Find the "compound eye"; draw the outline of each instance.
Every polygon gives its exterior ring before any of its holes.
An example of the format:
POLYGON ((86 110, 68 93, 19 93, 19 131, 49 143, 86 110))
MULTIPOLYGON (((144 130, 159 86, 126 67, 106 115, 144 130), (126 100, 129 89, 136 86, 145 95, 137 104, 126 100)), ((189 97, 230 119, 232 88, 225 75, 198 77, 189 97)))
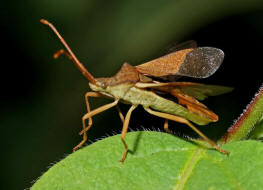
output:
POLYGON ((101 86, 104 90, 107 86, 105 82, 102 82, 101 85, 101 86))

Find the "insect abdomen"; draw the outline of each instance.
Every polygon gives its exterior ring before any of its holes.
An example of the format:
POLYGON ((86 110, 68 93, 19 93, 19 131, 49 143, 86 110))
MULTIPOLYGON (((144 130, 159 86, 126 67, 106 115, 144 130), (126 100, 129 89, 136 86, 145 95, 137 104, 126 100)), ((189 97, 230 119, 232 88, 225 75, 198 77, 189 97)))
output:
POLYGON ((141 105, 145 107, 149 107, 153 109, 158 111, 167 113, 183 117, 199 125, 205 125, 211 122, 212 122, 212 120, 208 118, 201 115, 199 115, 190 111, 184 107, 170 100, 164 98, 154 93, 154 92, 141 89, 135 87, 131 87, 125 94, 121 99, 128 103, 137 105, 141 105))

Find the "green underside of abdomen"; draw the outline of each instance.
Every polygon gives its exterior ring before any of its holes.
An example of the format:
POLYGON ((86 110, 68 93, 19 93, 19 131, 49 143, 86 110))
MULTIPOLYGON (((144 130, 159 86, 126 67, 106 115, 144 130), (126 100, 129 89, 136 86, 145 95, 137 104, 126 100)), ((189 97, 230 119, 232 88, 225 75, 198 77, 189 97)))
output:
POLYGON ((213 121, 210 120, 210 119, 194 113, 188 110, 184 107, 170 100, 164 98, 150 91, 148 91, 134 87, 132 87, 125 95, 125 96, 121 98, 128 103, 138 105, 140 104, 145 107, 149 107, 155 110, 183 117, 199 125, 205 125, 213 121))

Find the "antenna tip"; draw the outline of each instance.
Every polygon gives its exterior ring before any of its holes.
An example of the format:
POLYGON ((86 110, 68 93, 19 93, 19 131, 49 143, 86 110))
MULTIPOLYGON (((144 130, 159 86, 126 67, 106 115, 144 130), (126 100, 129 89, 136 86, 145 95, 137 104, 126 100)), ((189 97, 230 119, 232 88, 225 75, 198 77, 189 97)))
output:
POLYGON ((49 25, 50 24, 47 20, 43 19, 41 19, 40 22, 44 24, 49 25))

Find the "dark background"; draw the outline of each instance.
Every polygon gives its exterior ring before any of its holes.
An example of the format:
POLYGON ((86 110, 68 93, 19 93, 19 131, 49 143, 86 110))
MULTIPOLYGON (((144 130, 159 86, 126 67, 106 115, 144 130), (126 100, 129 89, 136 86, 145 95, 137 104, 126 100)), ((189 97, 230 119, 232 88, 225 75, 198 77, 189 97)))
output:
MULTIPOLYGON (((1 176, 0 189, 24 189, 30 187, 33 181, 39 177, 53 163, 58 161, 72 152, 72 148, 81 141, 81 137, 77 134, 81 129, 81 118, 85 111, 84 93, 89 91, 88 82, 74 66, 70 61, 63 57, 58 60, 53 60, 52 56, 54 52, 62 47, 55 35, 45 26, 38 22, 42 17, 54 23, 67 41, 77 56, 95 77, 102 77, 111 76, 116 73, 124 61, 128 61, 131 65, 136 65, 152 59, 164 54, 167 47, 175 42, 181 42, 192 39, 197 41, 200 46, 212 46, 222 49, 225 53, 225 60, 220 69, 211 77, 198 82, 230 86, 236 88, 233 93, 208 99, 204 102, 220 116, 220 122, 198 128, 213 139, 219 138, 240 114, 257 91, 262 82, 263 6, 262 0, 203 0, 197 1, 193 0, 131 1, 71 0, 41 1, 27 0, 25 1, 7 1, 1 4, 1 38, 1 104, 0 117, 1 137, 1 176)), ((94 125, 88 137, 91 141, 115 132, 120 133, 121 123, 116 110, 112 109, 94 117, 94 125)), ((139 107, 132 116, 130 128, 134 130, 145 128, 162 130, 163 120, 149 115, 139 107)), ((190 136, 194 135, 187 127, 170 122, 172 128, 177 134, 190 136)), ((93 109, 110 101, 109 100, 91 99, 93 109)), ((120 106, 124 113, 129 109, 125 104, 120 106)))

